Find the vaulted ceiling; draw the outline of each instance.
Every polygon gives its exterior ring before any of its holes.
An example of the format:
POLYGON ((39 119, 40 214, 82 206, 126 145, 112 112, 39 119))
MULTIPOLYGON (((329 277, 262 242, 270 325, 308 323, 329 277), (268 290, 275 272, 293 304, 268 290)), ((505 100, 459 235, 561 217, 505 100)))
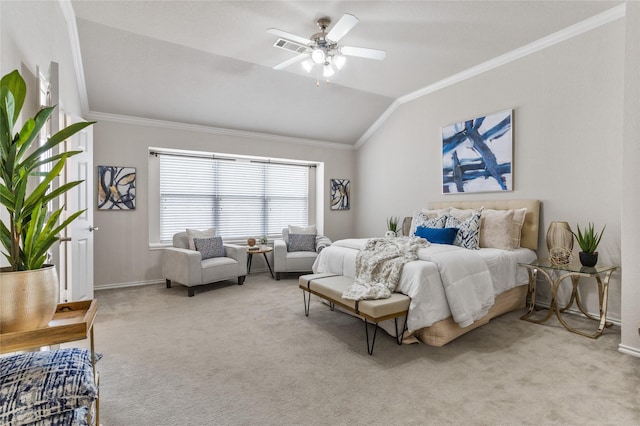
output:
POLYGON ((357 142, 394 101, 476 66, 513 51, 615 7, 621 2, 603 1, 186 1, 150 1, 73 0, 90 112, 224 128, 351 145, 357 142), (319 31, 315 21, 325 16, 336 22, 345 13, 356 15, 360 21, 342 40, 340 44, 386 50, 388 56, 382 62, 352 57, 327 85, 323 80, 317 87, 317 74, 307 74, 298 63, 283 70, 273 70, 273 66, 296 55, 272 46, 278 38, 265 31, 274 27, 306 38, 319 31))

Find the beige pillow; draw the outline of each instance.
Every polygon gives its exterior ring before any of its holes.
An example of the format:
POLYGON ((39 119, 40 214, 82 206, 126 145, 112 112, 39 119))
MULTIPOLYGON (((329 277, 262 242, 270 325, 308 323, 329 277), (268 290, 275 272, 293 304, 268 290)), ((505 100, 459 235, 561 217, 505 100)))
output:
POLYGON ((514 210, 512 234, 513 246, 514 249, 520 248, 522 227, 523 227, 527 209, 524 208, 514 210))
POLYGON ((463 221, 469 218, 479 210, 481 211, 485 208, 483 207, 478 208, 480 209, 460 209, 453 207, 449 209, 449 211, 448 215, 457 219, 461 221, 463 221))
POLYGON ((448 215, 450 210, 450 208, 444 208, 440 209, 423 209, 420 211, 424 214, 429 218, 436 218, 444 215, 448 215))
POLYGON ((481 214, 480 237, 480 248, 496 248, 505 250, 509 250, 513 249, 513 222, 514 210, 498 210, 484 209, 481 214))
POLYGON ((195 244, 194 242, 194 238, 203 239, 207 239, 212 238, 216 236, 216 228, 210 228, 203 231, 192 229, 186 229, 187 236, 190 250, 196 250, 195 244))

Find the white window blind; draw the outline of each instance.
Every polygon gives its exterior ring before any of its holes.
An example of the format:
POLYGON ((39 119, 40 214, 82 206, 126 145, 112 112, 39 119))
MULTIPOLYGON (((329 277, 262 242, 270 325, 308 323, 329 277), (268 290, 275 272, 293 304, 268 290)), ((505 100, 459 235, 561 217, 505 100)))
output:
POLYGON ((160 239, 164 242, 171 241, 173 235, 188 228, 199 229, 216 228, 217 235, 227 239, 242 239, 248 236, 277 236, 289 224, 307 225, 309 206, 309 165, 303 165, 241 161, 160 154, 160 239))

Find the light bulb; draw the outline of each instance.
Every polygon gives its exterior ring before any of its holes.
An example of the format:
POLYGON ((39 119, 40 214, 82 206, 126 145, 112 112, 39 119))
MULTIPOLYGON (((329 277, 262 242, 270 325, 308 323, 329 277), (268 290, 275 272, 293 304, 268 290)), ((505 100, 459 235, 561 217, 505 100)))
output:
POLYGON ((314 63, 316 64, 320 64, 324 62, 325 60, 325 53, 320 49, 314 49, 311 54, 311 58, 314 63))
POLYGON ((332 66, 327 62, 326 62, 323 67, 323 77, 327 78, 332 76, 336 73, 335 72, 332 66))

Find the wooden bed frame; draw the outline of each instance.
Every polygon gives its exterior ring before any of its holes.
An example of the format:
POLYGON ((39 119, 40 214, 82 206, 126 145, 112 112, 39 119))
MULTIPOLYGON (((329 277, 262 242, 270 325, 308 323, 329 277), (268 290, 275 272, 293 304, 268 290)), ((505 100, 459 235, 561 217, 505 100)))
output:
MULTIPOLYGON (((430 326, 415 331, 412 336, 424 343, 435 346, 441 346, 474 329, 486 324, 493 318, 511 311, 525 307, 528 285, 522 285, 511 289, 497 296, 494 304, 486 315, 469 326, 462 328, 450 317, 440 321, 430 326)), ((484 207, 488 209, 503 210, 527 208, 524 224, 521 233, 521 246, 537 251, 538 245, 539 221, 539 212, 540 204, 539 200, 495 200, 473 201, 442 201, 430 203, 427 208, 434 209, 452 207, 463 209, 467 209, 484 207)))

